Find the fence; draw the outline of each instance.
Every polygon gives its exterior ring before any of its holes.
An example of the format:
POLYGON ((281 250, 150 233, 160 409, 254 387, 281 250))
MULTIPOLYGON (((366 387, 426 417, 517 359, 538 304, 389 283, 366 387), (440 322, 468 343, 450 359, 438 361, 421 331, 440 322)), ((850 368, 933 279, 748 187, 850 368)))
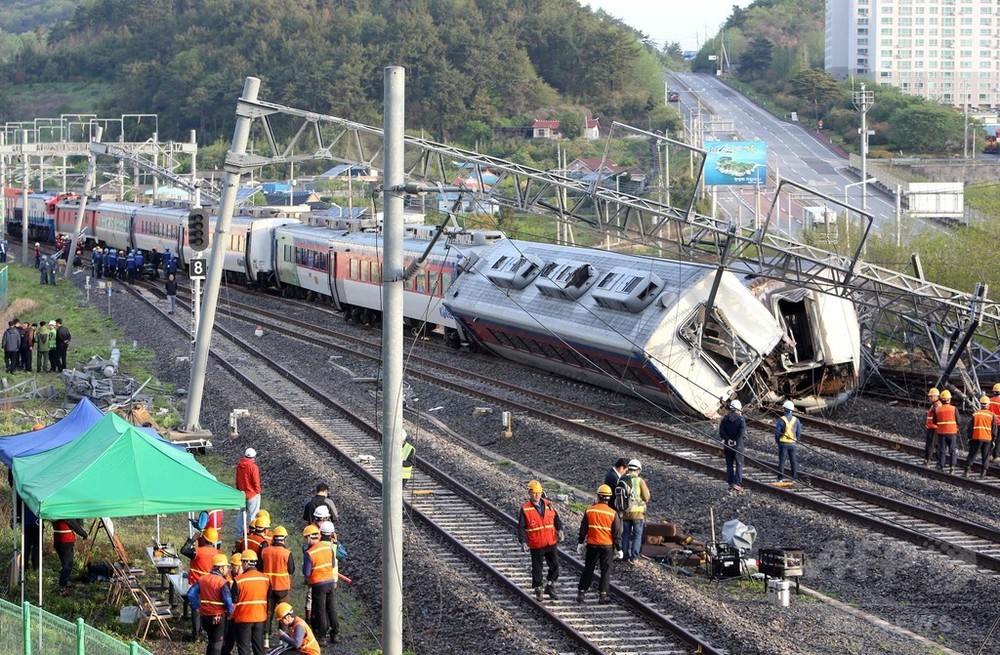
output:
POLYGON ((151 651, 141 648, 135 641, 126 644, 111 636, 85 624, 82 618, 78 618, 75 623, 63 619, 25 602, 21 608, 0 598, 0 653, 7 655, 47 655, 53 653, 83 655, 152 655, 151 651))
POLYGON ((0 271, 0 311, 5 310, 9 303, 8 293, 9 287, 8 267, 4 266, 0 271))

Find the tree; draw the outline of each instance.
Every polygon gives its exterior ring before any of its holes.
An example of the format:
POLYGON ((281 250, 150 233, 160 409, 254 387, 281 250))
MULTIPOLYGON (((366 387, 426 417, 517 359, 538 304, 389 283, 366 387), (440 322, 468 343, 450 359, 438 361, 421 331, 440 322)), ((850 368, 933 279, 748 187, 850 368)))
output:
POLYGON ((954 147, 962 142, 964 125, 963 118, 951 108, 927 103, 908 107, 897 112, 893 118, 891 135, 896 146, 913 153, 939 153, 954 147))
POLYGON ((748 45, 746 50, 740 55, 738 63, 741 74, 745 73, 751 79, 758 77, 770 67, 773 55, 773 45, 770 40, 764 37, 755 37, 748 45))
POLYGON ((809 69, 802 71, 793 78, 791 93, 802 100, 808 102, 814 109, 815 117, 818 121, 820 113, 819 108, 823 108, 824 115, 828 107, 841 96, 843 92, 840 86, 832 75, 824 70, 814 69, 809 69))
POLYGON ((577 111, 567 110, 560 113, 554 118, 560 122, 560 131, 564 138, 571 139, 582 136, 584 117, 577 111))

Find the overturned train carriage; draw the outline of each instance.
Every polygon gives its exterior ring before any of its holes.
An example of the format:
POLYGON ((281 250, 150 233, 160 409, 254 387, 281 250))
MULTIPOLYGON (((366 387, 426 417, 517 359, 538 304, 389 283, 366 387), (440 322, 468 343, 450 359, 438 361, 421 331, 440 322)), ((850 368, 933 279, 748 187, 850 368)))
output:
MULTIPOLYGON (((469 339, 500 356, 615 390, 635 393, 685 411, 714 418, 730 398, 754 399, 775 391, 763 388, 780 373, 771 368, 787 364, 791 340, 785 331, 795 319, 780 320, 733 273, 722 272, 714 302, 708 305, 718 270, 705 265, 520 241, 504 241, 494 247, 457 279, 443 301, 469 339)), ((822 383, 824 375, 825 362, 808 363, 799 356, 797 373, 822 383)), ((794 388, 803 398, 820 395, 820 384, 807 388, 797 383, 794 388)), ((822 309, 802 319, 823 322, 822 309)), ((822 332, 841 330, 843 324, 817 328, 822 332)))

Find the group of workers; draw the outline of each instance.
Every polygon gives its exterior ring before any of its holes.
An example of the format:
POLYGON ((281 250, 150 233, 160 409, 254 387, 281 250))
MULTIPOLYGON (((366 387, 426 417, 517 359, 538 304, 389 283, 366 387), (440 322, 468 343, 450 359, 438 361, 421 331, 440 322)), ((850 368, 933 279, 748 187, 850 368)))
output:
MULTIPOLYGON (((744 462, 747 425, 742 412, 742 404, 737 398, 729 402, 729 411, 720 422, 718 433, 723 443, 723 449, 727 470, 727 482, 731 490, 738 492, 743 491, 742 482, 742 471, 744 462)), ((794 414, 795 405, 788 399, 782 405, 783 414, 775 421, 774 440, 778 447, 777 484, 789 484, 784 480, 786 460, 789 464, 792 482, 798 481, 798 467, 797 448, 802 436, 801 423, 794 414)))
POLYGON ((145 274, 146 264, 149 264, 149 276, 153 279, 158 279, 160 275, 160 267, 163 266, 165 275, 176 274, 178 263, 177 258, 168 248, 162 255, 155 247, 148 253, 148 263, 146 252, 140 249, 120 250, 110 247, 103 248, 99 245, 95 245, 91 251, 91 260, 92 274, 95 279, 109 278, 133 283, 145 274))
MULTIPOLYGON (((938 470, 943 471, 947 460, 949 473, 954 473, 957 460, 958 440, 961 434, 958 409, 952 402, 952 393, 947 389, 941 391, 932 387, 928 392, 929 405, 926 416, 926 431, 924 451, 924 465, 929 466, 934 458, 938 470)), ((992 387, 992 395, 983 394, 979 399, 979 408, 971 416, 965 435, 969 444, 963 475, 967 477, 975 460, 979 458, 981 470, 979 478, 985 478, 992 460, 996 459, 1000 442, 998 438, 998 427, 1000 419, 1000 382, 992 387)))
MULTIPOLYGON (((306 621, 296 616, 288 599, 295 568, 294 556, 285 543, 289 532, 282 525, 271 530, 270 516, 266 510, 258 511, 247 533, 236 540, 231 559, 222 552, 219 531, 221 517, 213 520, 182 546, 181 553, 190 558, 188 600, 193 610, 193 634, 197 635, 203 629, 208 635, 207 655, 229 655, 235 646, 239 655, 256 655, 270 648, 272 621, 276 618, 281 627, 277 635, 286 652, 319 655, 321 646, 339 641, 339 623, 336 610, 335 593, 339 578, 338 551, 346 553, 339 544, 332 521, 336 507, 332 502, 317 501, 315 496, 306 507, 311 522, 302 530, 302 575, 309 588, 305 609, 306 621)), ((327 485, 317 486, 317 498, 327 497, 327 485)))
POLYGON ((47 372, 60 372, 66 368, 66 361, 71 335, 68 327, 64 326, 61 319, 31 323, 15 318, 8 322, 8 327, 2 335, 2 345, 4 353, 5 368, 8 373, 14 373, 20 371, 31 373, 33 369, 38 373, 47 372))

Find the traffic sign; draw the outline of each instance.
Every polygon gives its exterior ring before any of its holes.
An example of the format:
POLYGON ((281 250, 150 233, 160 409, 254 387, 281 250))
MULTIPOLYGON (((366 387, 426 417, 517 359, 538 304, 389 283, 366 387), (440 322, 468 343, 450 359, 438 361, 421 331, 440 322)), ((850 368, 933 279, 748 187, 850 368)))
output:
POLYGON ((205 279, 207 271, 207 260, 199 258, 195 259, 192 259, 190 265, 190 272, 189 277, 192 279, 205 279))

